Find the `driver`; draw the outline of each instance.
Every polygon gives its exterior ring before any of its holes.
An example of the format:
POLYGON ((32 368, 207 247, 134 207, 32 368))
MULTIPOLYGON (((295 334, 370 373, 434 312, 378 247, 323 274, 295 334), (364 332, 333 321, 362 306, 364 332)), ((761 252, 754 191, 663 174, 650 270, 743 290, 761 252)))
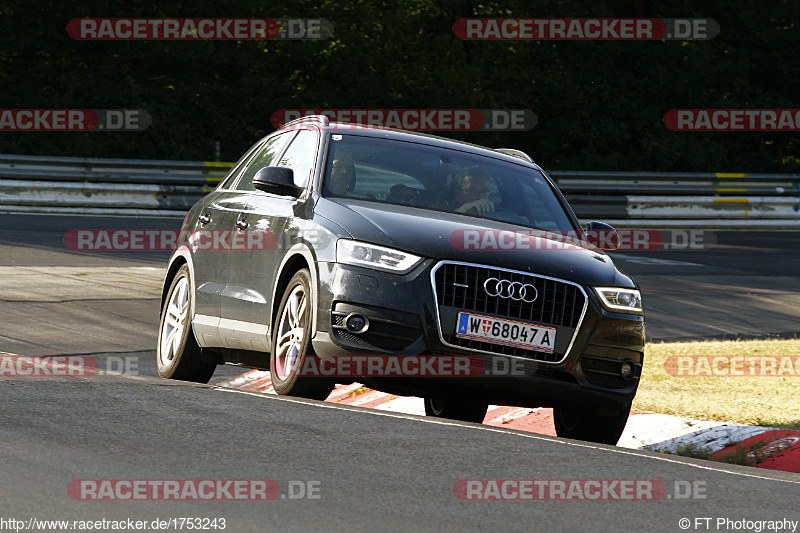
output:
POLYGON ((353 157, 347 153, 340 153, 335 155, 331 165, 330 179, 328 185, 328 190, 336 196, 358 199, 374 199, 373 195, 355 192, 356 182, 356 170, 353 157))
POLYGON ((490 192, 490 183, 491 177, 489 173, 481 167, 471 167, 461 171, 456 177, 453 185, 454 189, 453 196, 454 200, 452 206, 456 212, 475 215, 486 215, 494 212, 496 208, 493 202, 488 199, 490 192))

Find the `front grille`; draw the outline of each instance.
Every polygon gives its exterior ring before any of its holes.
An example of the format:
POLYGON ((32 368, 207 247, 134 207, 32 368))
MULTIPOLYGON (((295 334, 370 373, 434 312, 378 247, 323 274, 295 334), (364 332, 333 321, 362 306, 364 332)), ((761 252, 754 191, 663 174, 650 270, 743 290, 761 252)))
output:
MULTIPOLYGON (((578 285, 563 281, 527 273, 487 266, 449 262, 444 262, 436 269, 433 281, 441 318, 444 310, 468 311, 539 324, 559 327, 559 335, 568 335, 573 338, 579 325, 586 303, 586 296, 578 285), (489 296, 483 289, 485 281, 492 277, 502 280, 531 284, 536 288, 538 296, 534 302, 528 303, 507 298, 489 296)), ((443 340, 447 343, 458 347, 549 362, 559 362, 566 356, 566 347, 549 354, 524 348, 508 346, 457 337, 452 330, 440 324, 443 340)))
POLYGON ((578 286, 560 281, 519 272, 465 264, 445 263, 437 271, 435 277, 437 301, 440 306, 444 306, 542 324, 576 328, 584 306, 585 297, 578 286), (531 284, 537 289, 538 297, 532 304, 505 298, 493 297, 486 294, 483 288, 485 281, 492 277, 499 279, 531 284))

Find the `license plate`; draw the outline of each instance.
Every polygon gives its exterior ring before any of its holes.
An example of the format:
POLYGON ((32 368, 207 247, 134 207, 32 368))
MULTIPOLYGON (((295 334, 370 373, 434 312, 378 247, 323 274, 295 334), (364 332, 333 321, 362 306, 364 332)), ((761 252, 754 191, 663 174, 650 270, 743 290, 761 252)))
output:
POLYGON ((460 338, 472 339, 490 343, 519 347, 547 353, 553 353, 556 337, 556 328, 512 320, 502 319, 494 317, 467 312, 459 311, 457 321, 456 336, 460 338))

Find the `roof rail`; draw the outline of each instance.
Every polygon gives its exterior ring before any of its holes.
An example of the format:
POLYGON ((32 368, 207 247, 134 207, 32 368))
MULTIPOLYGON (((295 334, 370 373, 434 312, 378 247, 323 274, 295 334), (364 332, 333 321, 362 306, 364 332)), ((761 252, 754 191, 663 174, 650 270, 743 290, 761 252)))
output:
POLYGON ((293 120, 286 123, 281 126, 282 127, 309 122, 320 122, 324 128, 330 125, 330 119, 328 116, 319 114, 321 115, 311 115, 303 116, 293 120))
POLYGON ((514 157, 518 158, 530 163, 535 164, 533 159, 529 155, 522 151, 516 149, 510 148, 495 148, 494 150, 501 153, 514 157))

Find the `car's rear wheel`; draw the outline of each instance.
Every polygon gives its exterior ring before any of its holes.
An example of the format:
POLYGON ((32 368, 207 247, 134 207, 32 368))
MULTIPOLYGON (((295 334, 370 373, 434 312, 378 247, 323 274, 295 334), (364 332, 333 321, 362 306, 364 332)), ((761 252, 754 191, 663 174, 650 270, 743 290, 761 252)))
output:
POLYGON ((469 422, 482 423, 486 415, 488 404, 480 402, 464 401, 460 400, 431 398, 425 397, 424 402, 426 415, 435 417, 452 419, 456 420, 469 422))
POLYGON ((574 408, 554 407, 554 421, 557 436, 561 437, 613 445, 617 444, 625 428, 629 415, 631 405, 627 404, 615 415, 598 415, 589 411, 574 408))
POLYGON ((319 362, 310 341, 312 332, 312 309, 315 304, 312 291, 310 273, 306 268, 297 272, 290 281, 283 296, 278 310, 276 326, 273 331, 270 367, 273 388, 279 394, 323 400, 330 394, 335 384, 330 379, 305 375, 301 372, 305 368, 319 368, 319 362), (305 363, 309 358, 317 359, 312 366, 305 363))
POLYGON ((191 301, 192 295, 188 265, 183 265, 173 278, 161 311, 157 349, 157 367, 159 375, 166 378, 203 383, 208 383, 216 368, 216 364, 202 360, 200 348, 195 339, 191 325, 191 301))

